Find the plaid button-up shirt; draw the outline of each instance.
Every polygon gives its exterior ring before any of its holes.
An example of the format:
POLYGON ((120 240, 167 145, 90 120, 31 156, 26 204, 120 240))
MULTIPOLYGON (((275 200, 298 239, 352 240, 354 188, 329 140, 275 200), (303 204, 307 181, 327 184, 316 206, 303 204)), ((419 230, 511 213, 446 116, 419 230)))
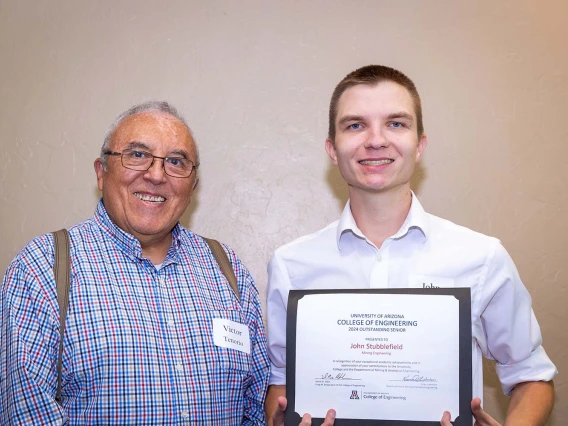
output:
POLYGON ((160 269, 144 258, 138 240, 114 225, 100 201, 93 218, 70 228, 71 254, 71 279, 70 300, 64 339, 62 408, 54 400, 57 383, 56 363, 59 339, 59 311, 53 274, 53 237, 49 234, 34 239, 17 256, 8 268, 0 294, 0 425, 60 424, 151 425, 181 424, 194 425, 252 425, 265 424, 263 405, 269 371, 269 364, 258 293, 250 274, 233 252, 225 247, 235 271, 242 302, 236 298, 204 240, 178 224, 173 231, 173 243, 160 269), (214 343, 213 322, 215 318, 227 319, 249 327, 250 353, 219 346, 214 343))

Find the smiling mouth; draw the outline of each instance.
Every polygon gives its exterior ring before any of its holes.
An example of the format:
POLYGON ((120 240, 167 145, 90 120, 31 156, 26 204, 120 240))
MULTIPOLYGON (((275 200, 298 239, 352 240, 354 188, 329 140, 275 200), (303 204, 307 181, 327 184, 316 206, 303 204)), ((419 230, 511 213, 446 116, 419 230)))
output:
POLYGON ((365 165, 376 166, 385 164, 389 164, 393 162, 395 160, 389 159, 382 159, 380 160, 365 160, 359 161, 360 164, 365 165))
POLYGON ((139 199, 143 201, 153 202, 154 203, 158 203, 165 202, 166 199, 163 197, 144 194, 138 193, 137 192, 133 194, 139 199))

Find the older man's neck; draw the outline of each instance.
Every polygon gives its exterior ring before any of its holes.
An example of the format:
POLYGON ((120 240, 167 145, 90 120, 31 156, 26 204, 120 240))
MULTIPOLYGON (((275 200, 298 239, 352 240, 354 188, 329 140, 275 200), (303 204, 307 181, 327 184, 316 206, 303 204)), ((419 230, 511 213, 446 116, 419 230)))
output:
POLYGON ((172 237, 171 233, 164 237, 157 239, 143 240, 139 239, 142 248, 142 252, 143 256, 147 258, 155 265, 161 264, 165 259, 170 247, 172 243, 172 237))

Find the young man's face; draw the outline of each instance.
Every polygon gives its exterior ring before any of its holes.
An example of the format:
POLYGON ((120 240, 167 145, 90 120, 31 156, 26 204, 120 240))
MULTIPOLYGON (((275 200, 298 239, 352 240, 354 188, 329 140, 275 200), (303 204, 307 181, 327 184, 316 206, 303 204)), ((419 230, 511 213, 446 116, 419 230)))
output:
MULTIPOLYGON (((165 174, 162 160, 156 159, 148 171, 136 171, 122 167, 120 156, 108 156, 107 161, 107 171, 103 169, 100 159, 95 160, 95 167, 99 188, 102 192, 104 205, 111 219, 117 226, 136 237, 141 243, 162 241, 170 235, 171 231, 189 205, 197 177, 195 171, 187 178, 172 177, 165 174)), ((126 147, 149 152, 154 155, 162 157, 174 156, 187 158, 195 164, 197 152, 195 144, 187 127, 173 116, 160 112, 145 112, 128 117, 117 128, 111 142, 110 151, 122 152, 126 147)))
POLYGON ((346 90, 339 99, 335 123, 336 131, 335 144, 328 138, 326 142, 326 150, 335 164, 339 167, 341 175, 348 184, 351 197, 355 195, 354 191, 361 194, 365 192, 374 193, 410 188, 410 179, 427 143, 426 135, 418 137, 415 109, 413 99, 405 87, 390 81, 385 81, 373 86, 365 85, 356 85, 346 90))

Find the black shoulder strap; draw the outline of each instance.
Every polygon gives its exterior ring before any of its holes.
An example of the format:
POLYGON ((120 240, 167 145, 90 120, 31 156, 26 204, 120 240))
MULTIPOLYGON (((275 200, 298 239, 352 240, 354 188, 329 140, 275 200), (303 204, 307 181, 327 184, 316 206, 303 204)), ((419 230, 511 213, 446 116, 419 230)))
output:
POLYGON ((219 242, 213 239, 204 238, 211 250, 216 260, 220 267, 222 272, 225 276, 232 288, 238 300, 240 301, 240 294, 237 283, 237 280, 230 262, 225 251, 219 242))
POLYGON ((66 229, 62 229, 52 233, 54 237, 54 248, 55 252, 54 263, 54 272, 60 316, 60 337, 57 367, 58 376, 57 377, 57 391, 55 399, 59 404, 61 400, 62 370, 63 341, 69 298, 70 276, 70 257, 69 236, 66 229))

